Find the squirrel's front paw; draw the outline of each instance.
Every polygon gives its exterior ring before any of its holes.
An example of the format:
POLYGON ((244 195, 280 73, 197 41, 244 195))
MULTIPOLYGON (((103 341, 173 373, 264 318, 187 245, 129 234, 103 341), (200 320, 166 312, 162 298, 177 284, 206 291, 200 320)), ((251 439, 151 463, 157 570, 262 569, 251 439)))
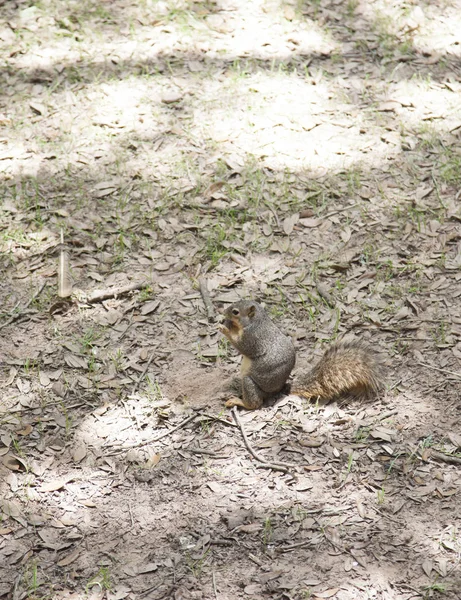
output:
POLYGON ((245 407, 242 400, 239 398, 235 396, 234 396, 230 398, 225 402, 225 407, 228 408, 232 408, 235 406, 245 407))

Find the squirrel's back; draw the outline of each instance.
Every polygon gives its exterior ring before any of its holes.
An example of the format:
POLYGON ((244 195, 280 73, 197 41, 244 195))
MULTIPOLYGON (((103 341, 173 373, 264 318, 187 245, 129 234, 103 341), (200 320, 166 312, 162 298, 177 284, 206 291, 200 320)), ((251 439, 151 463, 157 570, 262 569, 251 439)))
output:
POLYGON ((382 387, 384 378, 382 364, 378 354, 374 352, 366 343, 358 341, 343 341, 335 344, 328 349, 314 368, 309 373, 302 373, 297 376, 292 386, 291 393, 309 399, 329 401, 342 396, 350 396, 369 397, 376 394, 382 387))

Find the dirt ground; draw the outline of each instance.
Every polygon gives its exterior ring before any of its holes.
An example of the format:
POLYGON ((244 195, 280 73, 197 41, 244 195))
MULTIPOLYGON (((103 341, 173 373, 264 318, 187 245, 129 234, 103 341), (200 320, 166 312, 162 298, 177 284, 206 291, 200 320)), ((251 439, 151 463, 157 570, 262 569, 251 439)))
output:
POLYGON ((162 0, 0 0, 0 338, 0 597, 10 599, 148 599, 401 600, 461 597, 461 367, 461 0, 172 1, 162 0), (261 410, 238 415, 252 448, 267 462, 290 463, 286 470, 263 469, 246 448, 241 430, 223 403, 223 385, 238 372, 239 359, 210 320, 199 286, 203 277, 215 306, 248 296, 262 301, 277 324, 296 341, 298 369, 307 369, 334 340, 346 334, 367 341, 387 358, 386 391, 373 401, 312 405, 294 396, 283 396, 261 410), (61 281, 72 287, 72 297, 57 297, 61 255, 68 257, 69 272, 61 281))

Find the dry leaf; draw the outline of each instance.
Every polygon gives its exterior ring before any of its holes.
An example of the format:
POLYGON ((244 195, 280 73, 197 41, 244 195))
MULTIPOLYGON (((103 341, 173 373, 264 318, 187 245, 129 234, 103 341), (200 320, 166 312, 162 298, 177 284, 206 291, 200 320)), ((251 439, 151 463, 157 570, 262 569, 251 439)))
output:
POLYGON ((22 436, 26 436, 28 435, 33 431, 33 427, 29 424, 26 424, 23 429, 15 431, 17 432, 15 433, 22 436))
POLYGON ((138 568, 138 574, 143 574, 153 572, 157 570, 158 568, 158 564, 156 563, 146 563, 148 564, 140 565, 138 568))
POLYGON ((303 219, 299 219, 299 223, 305 227, 310 228, 315 228, 321 225, 323 221, 321 220, 323 219, 307 218, 301 218, 303 219))
POLYGON ((10 454, 6 454, 2 459, 2 464, 12 471, 17 471, 21 470, 26 471, 26 464, 19 458, 10 454))
POLYGON ((12 367, 10 369, 8 378, 4 384, 3 388, 4 387, 6 387, 10 386, 13 382, 18 372, 16 368, 12 367))
POLYGON ((13 529, 11 528, 0 528, 0 535, 7 535, 13 531, 13 529))
POLYGON ((76 462, 80 462, 87 454, 87 450, 85 444, 80 444, 82 445, 77 446, 74 451, 72 457, 75 463, 76 462))
POLYGON ((178 102, 182 99, 183 95, 177 92, 172 91, 164 94, 162 98, 162 102, 166 104, 170 104, 178 102))
POLYGON ((289 217, 285 218, 283 222, 283 229, 286 235, 290 235, 292 232, 296 223, 297 223, 299 219, 299 214, 295 213, 289 217))
POLYGON ((214 492, 216 493, 220 493, 222 492, 222 488, 219 483, 213 482, 207 482, 208 487, 214 492))
POLYGON ((97 504, 93 501, 88 499, 83 499, 85 500, 81 500, 77 501, 82 505, 91 508, 96 508, 97 504))
POLYGON ((65 485, 74 479, 76 475, 72 474, 58 479, 54 479, 42 485, 37 491, 44 492, 51 492, 59 490, 65 486, 65 485))
POLYGON ((160 454, 154 454, 147 460, 144 466, 145 466, 145 468, 149 469, 154 467, 159 463, 161 456, 160 454))
POLYGON ((65 385, 61 382, 59 381, 55 381, 57 382, 53 383, 52 388, 53 393, 62 398, 64 398, 66 394, 66 389, 65 385))
POLYGON ((314 594, 313 600, 315 600, 315 598, 321 599, 325 599, 332 598, 340 591, 340 588, 331 588, 321 592, 315 592, 315 596, 314 594))
POLYGON ((87 370, 88 368, 88 363, 86 359, 84 357, 78 356, 74 354, 67 353, 64 355, 64 359, 68 366, 69 366, 73 368, 81 368, 87 370))
POLYGON ((251 534, 259 531, 263 528, 261 523, 250 523, 250 524, 238 526, 234 531, 237 532, 247 533, 251 534))
POLYGON ((284 16, 288 21, 292 21, 295 19, 296 15, 294 8, 290 6, 285 6, 283 12, 284 16))
POLYGON ((298 481, 295 487, 296 491, 301 492, 307 491, 311 489, 312 489, 313 485, 312 481, 310 478, 304 477, 298 477, 298 481))
POLYGON ((448 431, 447 436, 451 443, 457 448, 461 448, 461 435, 454 432, 449 432, 448 431))
POLYGON ((39 376, 39 380, 41 385, 45 387, 46 387, 52 382, 46 372, 40 371, 39 376))
POLYGON ((432 560, 428 559, 425 559, 421 565, 424 572, 429 578, 431 574, 431 573, 433 569, 433 564, 432 560))
POLYGON ((44 115, 48 112, 47 111, 46 107, 42 104, 38 102, 30 102, 29 104, 30 108, 37 114, 40 115, 44 115))
POLYGON ((142 315, 146 315, 155 312, 158 308, 161 302, 157 301, 148 301, 143 304, 140 311, 142 315))
POLYGON ((80 554, 81 550, 78 548, 72 552, 65 557, 58 561, 57 564, 58 566, 63 567, 67 566, 76 560, 80 554))
POLYGON ((22 516, 22 512, 19 505, 13 501, 3 500, 1 501, 0 502, 0 506, 2 510, 5 514, 14 518, 22 516))
POLYGON ((344 243, 346 243, 350 240, 352 232, 351 233, 351 229, 349 226, 345 226, 343 230, 340 235, 344 243))

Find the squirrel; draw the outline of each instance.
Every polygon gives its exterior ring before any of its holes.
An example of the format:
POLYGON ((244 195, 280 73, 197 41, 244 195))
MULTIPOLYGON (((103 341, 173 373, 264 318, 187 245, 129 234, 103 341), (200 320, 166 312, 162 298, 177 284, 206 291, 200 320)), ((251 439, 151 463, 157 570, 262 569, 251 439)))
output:
MULTIPOLYGON (((242 356, 241 370, 242 398, 233 397, 227 400, 226 407, 240 406, 250 410, 260 408, 265 400, 282 391, 295 365, 295 349, 290 338, 282 333, 272 321, 262 306, 256 302, 243 300, 231 305, 224 313, 224 321, 220 329, 242 356)), ((360 341, 342 341, 335 344, 327 350, 316 366, 307 373, 299 375, 291 388, 290 393, 309 399, 329 401, 344 395, 364 397, 369 397, 376 394, 382 386, 380 362, 369 346, 360 341)))

